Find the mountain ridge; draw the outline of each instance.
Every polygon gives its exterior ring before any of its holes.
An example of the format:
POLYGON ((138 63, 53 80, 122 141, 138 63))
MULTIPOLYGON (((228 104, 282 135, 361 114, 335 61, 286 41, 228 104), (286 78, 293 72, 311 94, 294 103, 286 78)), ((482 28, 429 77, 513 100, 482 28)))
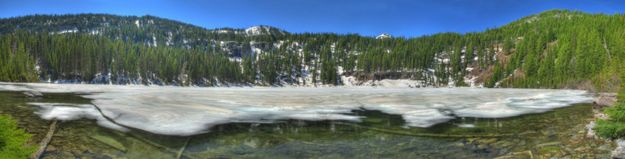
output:
MULTIPOLYGON (((43 39, 59 37, 68 40, 78 37, 94 41, 99 38, 110 38, 111 48, 119 44, 139 51, 133 51, 139 55, 153 55, 148 50, 161 53, 172 48, 181 54, 208 54, 206 58, 228 60, 219 63, 237 68, 228 68, 231 73, 215 70, 219 75, 207 72, 205 67, 196 73, 206 77, 180 78, 194 71, 196 66, 189 68, 189 62, 181 59, 166 59, 174 62, 170 73, 149 74, 158 77, 159 84, 217 86, 229 83, 236 85, 291 85, 306 86, 329 85, 376 85, 380 83, 403 81, 414 87, 463 86, 508 87, 607 89, 621 81, 612 76, 618 76, 620 65, 614 62, 622 59, 621 49, 625 44, 616 37, 623 34, 622 23, 623 15, 590 14, 574 11, 553 10, 525 17, 500 27, 479 32, 460 33, 441 33, 411 38, 385 38, 381 39, 353 34, 315 33, 291 33, 274 27, 263 25, 240 29, 226 28, 208 29, 167 19, 149 16, 129 17, 93 14, 50 16, 29 16, 14 18, 0 19, 0 35, 13 37, 7 39, 8 43, 25 43, 26 50, 42 50, 41 41, 34 41, 37 45, 29 45, 22 36, 43 39), (548 79, 548 73, 557 74, 555 79, 548 79), (583 73, 593 78, 584 78, 583 73), (557 68, 548 66, 559 64, 557 68)), ((47 57, 50 53, 38 51, 34 53, 26 51, 37 62, 41 72, 37 76, 44 81, 77 81, 91 83, 107 83, 124 84, 129 82, 112 82, 121 77, 134 79, 137 83, 146 84, 146 71, 163 72, 146 66, 135 66, 137 61, 122 65, 122 71, 112 68, 114 61, 97 62, 100 68, 92 66, 86 72, 91 74, 108 75, 103 82, 93 82, 96 75, 77 74, 85 68, 70 68, 73 72, 59 72, 61 65, 53 66, 47 57)), ((85 52, 87 45, 71 47, 69 52, 85 52)), ((117 57, 128 53, 105 58, 126 61, 117 57)), ((49 46, 47 50, 60 50, 56 47, 49 46)), ((74 53, 82 57, 86 53, 74 53)), ((96 44, 88 47, 103 47, 96 44)))
MULTIPOLYGON (((19 19, 30 18, 57 18, 80 17, 88 16, 111 17, 123 18, 140 19, 147 19, 158 20, 175 23, 178 25, 182 25, 196 28, 203 29, 210 31, 225 30, 238 30, 240 31, 259 26, 264 27, 268 27, 272 29, 279 30, 286 33, 291 34, 324 34, 347 35, 356 35, 364 37, 374 38, 379 35, 366 36, 355 33, 344 33, 322 32, 306 32, 296 33, 290 32, 274 26, 262 24, 258 24, 250 26, 246 28, 221 27, 209 28, 180 21, 172 19, 160 17, 148 14, 139 16, 135 15, 120 15, 104 13, 80 13, 76 14, 40 14, 26 15, 10 17, 0 18, 0 22, 5 23, 7 21, 19 19)), ((518 24, 532 19, 533 18, 538 18, 548 16, 552 16, 557 17, 558 14, 566 14, 570 16, 577 15, 577 16, 584 15, 604 15, 608 16, 617 15, 623 15, 618 13, 612 14, 596 13, 592 14, 583 12, 582 11, 568 10, 553 9, 530 15, 520 18, 514 21, 508 23, 504 25, 493 28, 489 28, 481 30, 476 31, 472 31, 464 33, 458 33, 459 34, 467 34, 483 32, 508 26, 509 25, 518 24)), ((458 32, 440 32, 438 33, 428 34, 417 36, 412 37, 408 37, 398 36, 399 37, 408 39, 417 38, 439 34, 452 33, 456 33, 458 32)), ((0 31, 7 31, 7 28, 2 28, 0 31)))

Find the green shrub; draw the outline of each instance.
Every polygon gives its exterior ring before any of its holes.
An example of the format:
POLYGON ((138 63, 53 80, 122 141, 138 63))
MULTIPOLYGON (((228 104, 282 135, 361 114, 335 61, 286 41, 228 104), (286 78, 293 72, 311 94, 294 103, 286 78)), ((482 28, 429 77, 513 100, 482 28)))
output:
POLYGON ((625 122, 625 103, 617 103, 615 106, 607 108, 604 111, 605 114, 608 115, 611 121, 620 122, 625 122))
POLYGON ((617 122, 608 120, 597 120, 596 125, 594 128, 595 131, 598 136, 606 138, 617 138, 624 137, 625 135, 625 123, 621 122, 617 122))
POLYGON ((0 115, 0 159, 21 159, 28 158, 30 154, 31 154, 35 151, 35 147, 29 146, 27 144, 28 140, 30 139, 31 135, 27 133, 23 130, 18 128, 16 122, 8 116, 0 115))

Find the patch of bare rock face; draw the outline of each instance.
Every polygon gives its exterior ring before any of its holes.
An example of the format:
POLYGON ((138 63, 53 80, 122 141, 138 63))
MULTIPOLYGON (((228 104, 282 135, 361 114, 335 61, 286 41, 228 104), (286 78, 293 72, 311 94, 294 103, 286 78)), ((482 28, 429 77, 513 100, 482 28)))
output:
POLYGON ((617 94, 615 93, 599 93, 597 98, 594 99, 593 103, 597 106, 604 107, 608 106, 612 106, 616 103, 617 99, 617 94))

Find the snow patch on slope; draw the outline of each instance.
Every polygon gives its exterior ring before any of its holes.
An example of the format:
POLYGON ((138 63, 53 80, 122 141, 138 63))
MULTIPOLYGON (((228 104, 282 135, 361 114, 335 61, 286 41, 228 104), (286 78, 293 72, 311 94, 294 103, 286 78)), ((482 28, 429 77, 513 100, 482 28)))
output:
POLYGON ((389 34, 385 33, 381 34, 377 36, 376 35, 376 39, 388 39, 393 37, 389 34))
POLYGON ((140 21, 138 20, 136 20, 135 23, 136 27, 139 28, 141 27, 140 21))
POLYGON ((246 29, 245 30, 246 34, 251 35, 262 35, 264 33, 265 29, 263 26, 252 26, 254 27, 250 27, 246 29))
POLYGON ((72 29, 68 30, 62 30, 58 32, 54 33, 56 34, 60 34, 73 33, 77 33, 78 31, 78 29, 72 29))

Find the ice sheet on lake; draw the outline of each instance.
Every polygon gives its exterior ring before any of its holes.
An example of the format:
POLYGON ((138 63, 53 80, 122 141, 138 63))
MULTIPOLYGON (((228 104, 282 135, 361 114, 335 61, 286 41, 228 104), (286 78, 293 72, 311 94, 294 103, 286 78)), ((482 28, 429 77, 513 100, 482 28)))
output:
POLYGON ((98 125, 109 128, 123 131, 127 131, 127 129, 110 121, 105 119, 97 110, 94 105, 86 104, 79 104, 57 103, 29 103, 29 104, 41 107, 41 109, 35 113, 39 114, 43 119, 50 120, 54 119, 63 120, 74 120, 84 118, 90 119, 94 119, 97 121, 98 125))
POLYGON ((100 108, 104 115, 120 125, 114 124, 95 112, 95 107, 85 106, 65 106, 57 104, 31 103, 46 109, 38 112, 42 118, 68 120, 79 118, 97 119, 99 124, 111 128, 122 128, 121 125, 164 135, 191 135, 207 132, 213 125, 236 122, 268 122, 285 119, 318 120, 338 120, 359 121, 362 117, 349 114, 352 110, 359 109, 379 110, 391 114, 401 115, 406 121, 408 126, 417 127, 427 127, 450 120, 456 117, 478 117, 495 118, 508 117, 531 113, 543 112, 577 103, 587 103, 592 101, 591 96, 584 91, 572 90, 506 89, 446 88, 422 88, 418 89, 400 88, 214 88, 143 86, 87 85, 55 84, 22 84, 0 83, 0 90, 15 91, 33 91, 47 93, 80 93, 84 97, 93 99, 93 104, 100 108))

